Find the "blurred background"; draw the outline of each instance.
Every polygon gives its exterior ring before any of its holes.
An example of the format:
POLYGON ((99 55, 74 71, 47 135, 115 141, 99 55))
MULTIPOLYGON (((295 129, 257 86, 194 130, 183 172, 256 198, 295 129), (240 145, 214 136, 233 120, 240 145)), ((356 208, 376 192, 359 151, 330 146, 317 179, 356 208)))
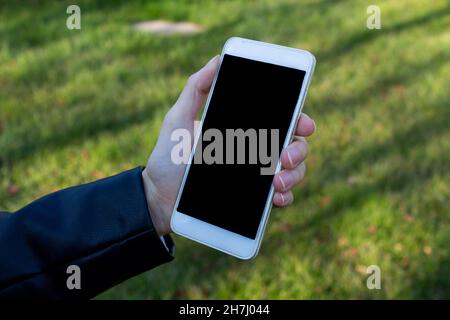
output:
POLYGON ((45 194, 68 186, 98 179, 144 164, 155 143, 164 114, 175 101, 188 76, 219 52, 228 37, 240 36, 309 50, 317 56, 317 65, 304 110, 315 119, 318 129, 310 141, 307 177, 295 194, 296 202, 288 210, 273 210, 259 256, 253 261, 243 262, 175 235, 177 249, 175 261, 127 281, 100 296, 108 299, 205 298, 317 299, 352 298, 450 298, 450 11, 450 2, 445 0, 365 1, 310 0, 300 1, 159 1, 155 0, 141 1, 10 1, 0 0, 0 209, 12 211, 45 194), (381 30, 370 30, 366 27, 367 7, 373 3, 381 8, 381 30), (81 30, 68 30, 66 7, 76 3, 81 9, 81 30), (374 264, 381 268, 381 290, 368 290, 366 268, 374 264), (169 27, 161 21, 190 23, 169 27), (135 24, 155 20, 160 22, 141 25, 135 24))

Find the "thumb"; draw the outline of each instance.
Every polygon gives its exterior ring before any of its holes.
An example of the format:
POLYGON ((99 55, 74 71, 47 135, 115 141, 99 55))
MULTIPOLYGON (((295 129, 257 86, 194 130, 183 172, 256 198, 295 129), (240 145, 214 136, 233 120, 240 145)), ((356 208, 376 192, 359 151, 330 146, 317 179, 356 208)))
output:
POLYGON ((193 121, 197 119, 198 112, 205 102, 212 84, 216 72, 219 64, 219 56, 217 55, 198 71, 190 76, 181 94, 173 108, 177 115, 184 118, 184 120, 189 120, 193 121))

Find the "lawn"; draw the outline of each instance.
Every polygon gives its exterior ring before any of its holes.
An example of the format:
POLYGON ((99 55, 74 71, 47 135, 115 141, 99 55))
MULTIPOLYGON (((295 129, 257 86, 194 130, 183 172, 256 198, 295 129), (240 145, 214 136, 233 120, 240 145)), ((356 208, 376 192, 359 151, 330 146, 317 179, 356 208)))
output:
POLYGON ((81 8, 81 30, 68 30, 66 9, 73 1, 0 1, 0 209, 13 211, 42 195, 72 185, 87 182, 144 164, 156 140, 164 114, 175 101, 188 76, 221 50, 226 39, 236 35, 309 50, 317 56, 316 70, 304 108, 316 121, 318 130, 310 140, 307 178, 295 192, 296 202, 287 210, 273 210, 259 256, 250 262, 243 262, 176 236, 177 252, 173 262, 129 280, 103 294, 100 298, 116 299, 197 298, 284 298, 291 299, 330 298, 450 298, 450 8, 447 0, 375 1, 333 1, 319 0, 297 1, 75 1, 81 8), (161 36, 139 33, 132 29, 132 23, 152 19, 185 20, 201 24, 205 31, 192 35, 161 36), (368 30, 366 7, 375 3, 381 8, 382 30, 368 30), (366 286, 366 267, 373 264, 381 268, 381 290, 368 290, 366 286))

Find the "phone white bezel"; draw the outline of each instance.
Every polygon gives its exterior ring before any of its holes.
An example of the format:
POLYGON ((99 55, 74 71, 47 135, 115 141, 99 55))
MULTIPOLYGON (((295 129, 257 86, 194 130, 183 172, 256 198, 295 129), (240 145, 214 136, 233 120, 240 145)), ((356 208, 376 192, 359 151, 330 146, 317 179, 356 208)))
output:
MULTIPOLYGON (((171 229, 177 234, 236 257, 245 260, 255 257, 259 250, 272 205, 274 190, 273 186, 271 187, 255 239, 251 239, 177 211, 178 204, 183 190, 194 152, 192 152, 190 161, 186 168, 181 186, 175 204, 171 220, 171 229)), ((219 71, 224 55, 226 54, 298 69, 305 71, 305 76, 296 107, 283 145, 284 149, 292 140, 296 125, 300 116, 315 64, 315 57, 307 51, 261 42, 232 36, 225 44, 220 57, 219 71)), ((193 148, 194 151, 196 146, 215 85, 218 73, 217 71, 204 109, 193 148)), ((276 172, 280 171, 281 165, 280 161, 276 167, 276 172)))

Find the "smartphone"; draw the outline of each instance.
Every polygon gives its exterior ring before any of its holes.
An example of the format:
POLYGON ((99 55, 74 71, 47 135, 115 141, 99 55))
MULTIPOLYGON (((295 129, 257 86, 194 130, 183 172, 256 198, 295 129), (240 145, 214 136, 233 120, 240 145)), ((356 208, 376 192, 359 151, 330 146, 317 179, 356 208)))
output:
POLYGON ((315 57, 307 51, 236 37, 233 37, 226 42, 220 57, 220 64, 211 88, 196 135, 190 157, 175 205, 171 221, 171 228, 175 233, 241 259, 250 259, 256 256, 259 250, 272 205, 274 192, 273 183, 274 174, 280 170, 281 166, 279 159, 281 152, 292 140, 315 65, 315 57))

